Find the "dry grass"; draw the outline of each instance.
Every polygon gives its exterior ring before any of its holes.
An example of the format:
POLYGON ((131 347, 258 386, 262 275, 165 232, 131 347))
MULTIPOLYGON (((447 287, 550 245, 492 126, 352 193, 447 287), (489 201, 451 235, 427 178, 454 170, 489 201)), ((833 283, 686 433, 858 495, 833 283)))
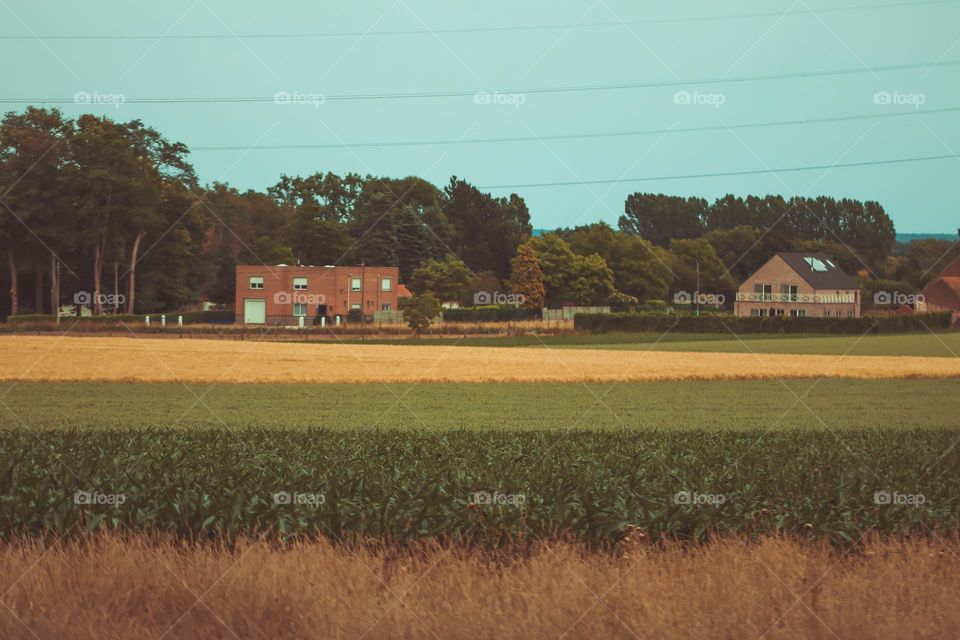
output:
POLYGON ((856 356, 618 351, 578 349, 410 346, 388 345, 304 344, 202 340, 158 340, 139 338, 4 336, 0 338, 0 380, 50 381, 253 382, 296 383, 346 382, 538 382, 588 382, 666 380, 765 379, 816 377, 889 378, 960 377, 960 358, 856 356))
POLYGON ((279 550, 255 543, 230 552, 223 549, 104 537, 47 548, 35 541, 0 546, 0 637, 7 639, 185 638, 531 638, 785 638, 956 638, 960 632, 958 543, 870 541, 861 552, 844 556, 823 547, 770 538, 754 545, 734 538, 694 548, 651 549, 638 543, 624 558, 590 553, 558 543, 536 548, 528 559, 505 564, 485 555, 433 548, 415 557, 391 558, 381 552, 347 552, 320 542, 279 550))

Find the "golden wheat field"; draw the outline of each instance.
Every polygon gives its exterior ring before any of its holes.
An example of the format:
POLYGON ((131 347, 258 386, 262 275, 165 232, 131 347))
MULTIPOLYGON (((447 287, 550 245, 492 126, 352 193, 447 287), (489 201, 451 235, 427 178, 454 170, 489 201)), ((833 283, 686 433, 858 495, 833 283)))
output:
POLYGON ((230 551, 208 545, 182 545, 169 540, 149 541, 141 535, 124 540, 109 535, 50 546, 35 541, 7 543, 0 548, 0 635, 4 639, 170 638, 186 639, 275 638, 390 639, 413 638, 591 639, 600 638, 767 638, 774 640, 825 638, 917 639, 956 638, 960 632, 960 608, 957 597, 960 572, 957 542, 875 540, 848 554, 810 543, 771 537, 752 544, 732 537, 701 546, 654 548, 638 543, 622 557, 588 552, 581 547, 557 543, 536 546, 527 558, 505 563, 503 558, 455 548, 429 547, 399 558, 394 551, 346 551, 324 542, 300 543, 283 550, 247 541, 230 551))
POLYGON ((535 348, 329 344, 303 344, 250 341, 84 337, 0 336, 0 380, 47 381, 102 381, 272 383, 455 382, 604 382, 608 381, 777 379, 811 377, 891 378, 960 377, 960 360, 956 358, 663 352, 535 348))

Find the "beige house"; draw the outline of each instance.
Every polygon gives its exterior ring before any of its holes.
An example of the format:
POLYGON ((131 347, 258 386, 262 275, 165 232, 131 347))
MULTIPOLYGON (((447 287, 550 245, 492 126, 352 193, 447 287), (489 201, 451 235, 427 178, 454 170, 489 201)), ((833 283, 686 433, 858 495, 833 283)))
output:
POLYGON ((822 253, 777 253, 744 282, 738 289, 734 309, 736 316, 843 317, 861 317, 860 288, 856 281, 839 267, 830 256, 822 253))

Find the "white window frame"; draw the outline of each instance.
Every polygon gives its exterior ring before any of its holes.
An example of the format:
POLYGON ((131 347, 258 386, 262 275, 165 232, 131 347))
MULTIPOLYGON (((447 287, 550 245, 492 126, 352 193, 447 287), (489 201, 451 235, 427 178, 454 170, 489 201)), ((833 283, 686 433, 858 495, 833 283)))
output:
POLYGON ((264 276, 249 276, 248 283, 249 289, 254 290, 264 290, 264 276))
POLYGON ((381 280, 381 291, 387 292, 392 290, 392 277, 383 277, 381 280))
POLYGON ((358 292, 362 290, 362 279, 359 277, 355 277, 351 276, 350 283, 350 290, 353 292, 358 292))
POLYGON ((306 303, 299 303, 295 302, 293 305, 293 317, 307 317, 309 310, 309 305, 306 303), (302 307, 302 313, 298 313, 298 307, 302 307))
POLYGON ((293 291, 304 291, 308 289, 308 277, 293 277, 293 291))
POLYGON ((362 306, 361 303, 351 303, 351 310, 362 310, 362 306))

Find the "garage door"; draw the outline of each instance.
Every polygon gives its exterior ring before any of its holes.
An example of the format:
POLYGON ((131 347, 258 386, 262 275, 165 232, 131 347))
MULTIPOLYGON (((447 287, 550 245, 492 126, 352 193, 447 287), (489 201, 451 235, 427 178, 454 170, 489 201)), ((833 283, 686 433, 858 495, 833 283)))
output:
POLYGON ((264 299, 246 299, 244 305, 244 324, 265 324, 265 315, 266 305, 264 299))

